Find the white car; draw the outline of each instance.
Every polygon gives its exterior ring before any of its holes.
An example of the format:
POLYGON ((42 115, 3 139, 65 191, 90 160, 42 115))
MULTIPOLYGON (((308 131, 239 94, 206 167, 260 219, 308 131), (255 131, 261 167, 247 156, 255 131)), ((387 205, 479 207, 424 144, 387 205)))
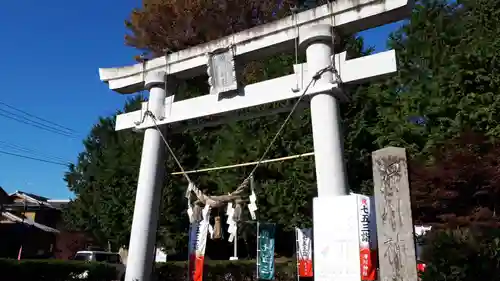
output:
MULTIPOLYGON (((126 268, 121 259, 120 255, 117 253, 101 251, 78 251, 73 259, 74 260, 79 261, 100 262, 107 263, 112 265, 116 268, 117 274, 117 280, 123 281, 125 277, 125 272, 126 268)), ((84 280, 88 273, 84 272, 79 278, 84 280)))

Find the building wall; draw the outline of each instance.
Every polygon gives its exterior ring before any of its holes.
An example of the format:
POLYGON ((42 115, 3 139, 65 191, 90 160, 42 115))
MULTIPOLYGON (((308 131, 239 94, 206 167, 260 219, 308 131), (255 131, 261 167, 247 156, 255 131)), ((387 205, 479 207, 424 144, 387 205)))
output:
POLYGON ((35 220, 36 218, 36 212, 23 212, 20 214, 25 216, 25 217, 34 221, 37 221, 35 220))
POLYGON ((77 251, 85 250, 89 245, 92 245, 93 240, 90 236, 83 232, 73 231, 66 229, 62 216, 59 216, 57 221, 54 227, 61 232, 57 235, 54 250, 54 255, 56 259, 67 260, 73 258, 77 251))
POLYGON ((0 243, 0 258, 16 258, 18 253, 21 241, 20 237, 16 231, 16 224, 8 223, 2 223, 0 226, 0 236, 2 239, 2 243, 0 243))
POLYGON ((38 223, 54 228, 57 226, 58 222, 62 220, 62 215, 60 210, 50 209, 42 209, 44 210, 37 211, 36 214, 35 221, 38 223))
POLYGON ((9 200, 9 196, 0 186, 0 205, 4 204, 9 202, 10 198, 9 200))
POLYGON ((0 243, 0 257, 5 258, 17 258, 20 249, 22 246, 21 258, 25 259, 32 258, 48 258, 52 257, 52 250, 55 239, 55 234, 42 231, 36 228, 28 226, 24 224, 16 223, 10 224, 0 224, 0 236, 5 243, 0 243))
MULTIPOLYGON (((18 216, 28 218, 36 222, 56 229, 61 232, 57 233, 45 232, 36 228, 20 223, 13 223, 9 221, 5 224, 0 224, 0 236, 4 242, 0 247, 0 257, 16 258, 22 244, 22 258, 44 258, 69 259, 73 257, 77 251, 85 249, 92 241, 88 236, 83 233, 70 231, 66 230, 63 220, 61 210, 42 205, 33 207, 33 202, 26 202, 24 198, 16 195, 10 196, 0 188, 0 205, 5 204, 18 203, 14 210, 9 211, 18 216)), ((64 207, 60 203, 58 207, 64 207)))
POLYGON ((65 231, 61 231, 57 236, 56 241, 54 252, 54 257, 57 259, 61 259, 66 260, 71 259, 75 255, 77 251, 83 250, 91 243, 91 239, 88 238, 84 233, 78 232, 65 231))

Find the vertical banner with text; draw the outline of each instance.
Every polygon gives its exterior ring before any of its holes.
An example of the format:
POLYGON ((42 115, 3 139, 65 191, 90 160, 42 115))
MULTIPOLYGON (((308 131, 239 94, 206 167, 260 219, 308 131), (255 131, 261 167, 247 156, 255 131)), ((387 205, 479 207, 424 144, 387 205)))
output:
POLYGON ((377 276, 377 247, 376 226, 374 206, 374 203, 370 196, 358 195, 356 193, 358 208, 358 213, 359 235, 361 280, 376 280, 377 276))
POLYGON ((296 247, 297 253, 297 261, 298 277, 313 277, 313 271, 312 248, 312 228, 308 228, 304 229, 296 228, 296 239, 297 243, 296 247))
POLYGON ((203 217, 202 221, 198 222, 191 223, 189 233, 189 262, 188 267, 189 277, 188 281, 202 281, 203 279, 204 256, 206 247, 209 225, 210 207, 207 205, 203 210, 203 217))
POLYGON ((257 278, 264 280, 273 280, 275 271, 274 266, 275 232, 276 230, 276 225, 273 223, 259 223, 258 221, 257 226, 257 278))

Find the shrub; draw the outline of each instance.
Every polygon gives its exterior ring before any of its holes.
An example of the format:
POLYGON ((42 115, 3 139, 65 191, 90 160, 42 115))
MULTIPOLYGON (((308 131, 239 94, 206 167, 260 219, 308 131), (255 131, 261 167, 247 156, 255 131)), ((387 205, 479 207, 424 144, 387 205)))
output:
POLYGON ((116 270, 112 267, 108 265, 100 263, 93 263, 58 260, 26 260, 0 259, 0 272, 2 281, 64 281, 79 280, 78 275, 88 271, 86 281, 108 281, 116 279, 116 270))
POLYGON ((500 230, 496 229, 484 229, 462 228, 461 229, 432 231, 425 239, 425 246, 423 250, 423 260, 427 263, 427 267, 423 277, 423 281, 478 281, 499 280, 500 272, 500 230))
MULTIPOLYGON (((86 281, 108 281, 115 280, 116 272, 114 268, 108 265, 100 263, 91 263, 71 261, 55 260, 23 260, 19 261, 11 259, 0 259, 0 281, 74 281, 79 280, 78 275, 88 271, 88 275, 86 281)), ((248 281, 257 280, 256 275, 256 264, 254 260, 226 261, 206 260, 204 268, 204 281, 248 281)), ((187 280, 188 267, 186 262, 176 262, 160 263, 156 266, 154 274, 157 278, 153 279, 159 281, 172 281, 187 280)), ((276 260, 275 275, 275 281, 296 281, 296 262, 291 260, 276 260)))
MULTIPOLYGON (((203 281, 250 281, 257 280, 256 275, 256 264, 255 260, 224 261, 218 260, 206 260, 204 267, 204 274, 203 281)), ((156 274, 158 277, 157 281, 170 281, 187 280, 188 267, 186 262, 168 262, 158 264, 156 268, 156 274)), ((297 280, 296 273, 296 262, 289 260, 279 261, 281 260, 276 260, 275 273, 275 281, 293 281, 297 280)))

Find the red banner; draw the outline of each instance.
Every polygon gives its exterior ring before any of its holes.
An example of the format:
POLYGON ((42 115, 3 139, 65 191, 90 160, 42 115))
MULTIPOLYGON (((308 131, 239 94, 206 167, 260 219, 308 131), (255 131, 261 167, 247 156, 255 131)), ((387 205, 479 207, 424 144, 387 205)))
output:
POLYGON ((210 207, 207 205, 203 210, 203 219, 199 222, 195 222, 190 225, 189 242, 189 281, 202 281, 203 279, 204 256, 205 252, 209 225, 210 207))
POLYGON ((195 254, 190 254, 189 260, 190 276, 190 280, 193 281, 201 281, 204 279, 203 278, 204 256, 198 256, 195 254))
POLYGON ((308 260, 302 259, 303 260, 299 260, 298 266, 299 276, 302 277, 313 277, 313 265, 312 260, 308 260))
POLYGON ((296 228, 297 248, 296 246, 297 252, 297 257, 298 275, 301 277, 313 277, 312 246, 312 228, 302 229, 296 228))
POLYGON ((356 195, 358 198, 358 217, 359 235, 360 257, 360 264, 361 280, 374 281, 377 277, 377 271, 376 273, 378 259, 377 254, 377 248, 376 227, 374 213, 375 215, 373 202, 371 197, 362 195, 356 195))
POLYGON ((372 250, 365 248, 366 249, 361 249, 360 253, 361 279, 364 280, 376 280, 377 274, 376 270, 377 266, 376 261, 377 263, 377 252, 376 250, 372 250))

